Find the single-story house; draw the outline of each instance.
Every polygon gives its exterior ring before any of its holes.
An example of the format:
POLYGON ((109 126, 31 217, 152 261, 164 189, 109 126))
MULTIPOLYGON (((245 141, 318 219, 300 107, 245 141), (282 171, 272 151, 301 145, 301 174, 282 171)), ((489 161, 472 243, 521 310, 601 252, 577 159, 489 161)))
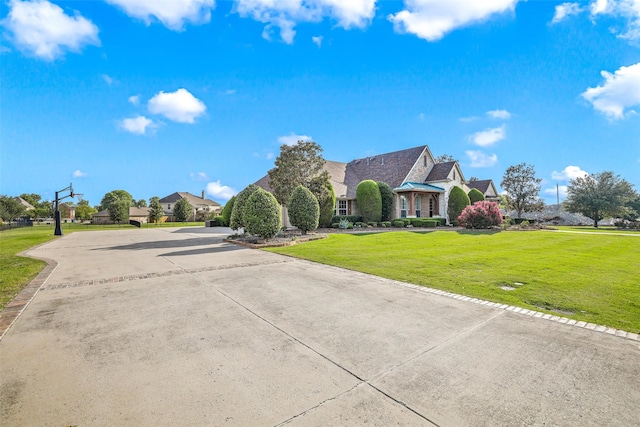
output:
MULTIPOLYGON (((149 214, 150 208, 146 207, 139 208, 137 207, 129 207, 129 220, 133 220, 138 221, 141 223, 149 223, 149 214)), ((104 210, 92 215, 92 224, 114 224, 114 221, 110 220, 109 210, 104 210)))
MULTIPOLYGON (((447 218, 448 197, 452 188, 458 186, 468 193, 473 188, 478 188, 489 199, 496 199, 498 195, 494 183, 489 180, 467 182, 457 161, 437 163, 427 145, 353 160, 347 163, 326 161, 324 167, 329 174, 336 196, 335 215, 359 215, 356 197, 356 188, 362 180, 384 181, 392 188, 394 195, 392 218, 438 217, 447 218), (481 187, 476 187, 479 183, 486 183, 481 187)), ((268 191, 272 191, 269 185, 269 178, 267 174, 255 183, 268 191)), ((286 212, 283 212, 283 221, 288 224, 286 212)))
POLYGON ((193 221, 200 220, 205 220, 211 213, 219 215, 223 207, 218 203, 212 200, 205 198, 205 193, 203 190, 200 198, 188 192, 175 192, 159 200, 165 213, 168 217, 168 221, 175 221, 173 210, 177 201, 185 198, 194 208, 194 212, 192 216, 189 220, 193 221))
POLYGON ((21 197, 19 196, 17 196, 13 198, 15 200, 23 206, 25 207, 26 211, 31 211, 35 209, 36 208, 27 201, 21 197))

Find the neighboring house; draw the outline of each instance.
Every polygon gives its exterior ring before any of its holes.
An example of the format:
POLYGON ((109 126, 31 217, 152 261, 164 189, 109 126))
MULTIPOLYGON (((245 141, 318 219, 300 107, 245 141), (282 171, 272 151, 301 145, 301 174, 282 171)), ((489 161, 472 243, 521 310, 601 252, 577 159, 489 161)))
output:
MULTIPOLYGON (((324 168, 329 174, 336 196, 335 215, 359 215, 356 197, 356 188, 362 180, 384 181, 392 188, 394 193, 393 218, 430 217, 440 217, 447 218, 447 208, 449 193, 454 186, 461 187, 467 194, 473 187, 466 180, 457 162, 436 163, 427 145, 358 159, 346 163, 326 161, 324 168)), ((486 197, 498 197, 492 180, 476 181, 489 183, 484 193, 486 197)), ((255 184, 271 192, 268 175, 258 180, 255 184)), ((282 212, 285 219, 287 214, 282 212)))
POLYGON ((66 203, 62 203, 59 205, 59 209, 61 214, 61 219, 65 222, 69 221, 73 221, 75 220, 76 212, 76 205, 72 203, 68 202, 66 203))
POLYGON ((25 207, 26 211, 30 211, 35 209, 36 208, 27 201, 21 197, 18 196, 13 198, 25 207))
POLYGON ((483 193, 486 200, 492 201, 499 202, 500 197, 494 184, 492 180, 474 180, 466 183, 469 189, 476 189, 483 193))
MULTIPOLYGON (((129 207, 129 220, 133 220, 138 221, 141 223, 149 223, 149 214, 150 208, 146 207, 139 208, 137 207, 129 207)), ((92 215, 92 224, 114 224, 114 221, 110 220, 109 210, 104 210, 92 215)))
POLYGON ((189 219, 193 221, 200 220, 205 220, 209 215, 213 213, 217 215, 220 213, 222 208, 220 204, 210 199, 206 199, 204 191, 203 190, 200 198, 188 192, 175 192, 159 200, 165 213, 168 217, 168 221, 175 221, 174 212, 175 203, 181 199, 186 199, 194 208, 194 215, 189 219))

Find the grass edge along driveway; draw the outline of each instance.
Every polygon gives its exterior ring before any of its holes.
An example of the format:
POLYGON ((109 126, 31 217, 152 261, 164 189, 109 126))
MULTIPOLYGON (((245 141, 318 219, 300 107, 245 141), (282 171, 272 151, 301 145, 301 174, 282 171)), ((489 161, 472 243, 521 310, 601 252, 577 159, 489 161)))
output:
POLYGON ((640 238, 634 236, 561 233, 539 231, 519 232, 469 232, 434 231, 425 233, 401 232, 370 234, 334 234, 325 239, 288 247, 267 249, 270 251, 371 274, 378 276, 500 303, 517 306, 636 333, 640 332, 640 275, 637 268, 640 263, 640 238))

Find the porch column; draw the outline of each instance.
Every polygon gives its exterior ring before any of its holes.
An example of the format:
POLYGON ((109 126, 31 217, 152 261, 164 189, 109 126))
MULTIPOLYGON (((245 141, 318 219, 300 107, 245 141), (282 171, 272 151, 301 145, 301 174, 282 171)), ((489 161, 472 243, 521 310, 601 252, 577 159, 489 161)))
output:
POLYGON ((411 192, 410 195, 410 206, 409 215, 407 215, 412 217, 415 216, 415 198, 416 194, 413 192, 411 192))

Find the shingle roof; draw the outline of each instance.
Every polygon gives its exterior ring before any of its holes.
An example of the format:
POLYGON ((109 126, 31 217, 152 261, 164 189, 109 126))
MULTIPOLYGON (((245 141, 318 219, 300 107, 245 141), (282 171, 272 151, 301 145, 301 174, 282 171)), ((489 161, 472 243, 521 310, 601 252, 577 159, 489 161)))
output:
POLYGON ((489 188, 489 187, 492 182, 492 180, 478 180, 474 181, 471 181, 465 184, 470 188, 472 189, 474 188, 482 192, 483 194, 486 193, 489 188))
MULTIPOLYGON (((346 163, 330 161, 326 160, 323 169, 329 173, 330 181, 333 186, 335 193, 337 197, 343 197, 346 192, 346 187, 344 183, 346 163)), ((254 183, 256 185, 268 191, 273 193, 273 189, 269 186, 269 176, 267 174, 254 183)))
POLYGON ((348 190, 346 196, 348 198, 355 198, 357 185, 364 180, 382 181, 387 183, 392 189, 400 186, 420 157, 426 146, 420 146, 412 148, 373 156, 361 159, 357 159, 350 162, 346 165, 345 183, 348 190))
POLYGON ((434 166, 425 180, 425 182, 437 181, 441 181, 446 180, 456 163, 455 161, 452 162, 438 163, 434 165, 434 166))
POLYGON ((13 198, 26 208, 26 210, 33 210, 35 209, 34 206, 21 197, 18 196, 13 198))

